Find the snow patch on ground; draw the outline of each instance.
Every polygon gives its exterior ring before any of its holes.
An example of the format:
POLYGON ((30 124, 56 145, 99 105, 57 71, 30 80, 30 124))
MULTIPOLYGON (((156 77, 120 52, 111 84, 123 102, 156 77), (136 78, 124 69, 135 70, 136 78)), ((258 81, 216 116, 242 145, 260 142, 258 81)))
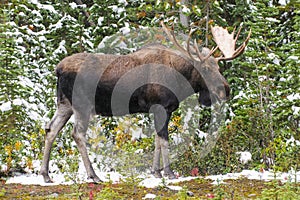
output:
POLYGON ((246 178, 252 180, 259 180, 266 181, 275 180, 273 179, 279 180, 283 182, 291 181, 292 182, 296 182, 294 181, 300 182, 300 171, 296 172, 292 170, 288 172, 279 172, 275 173, 271 171, 264 171, 260 172, 253 170, 243 170, 242 172, 238 173, 230 173, 223 175, 217 175, 207 176, 206 179, 210 179, 213 180, 213 184, 219 184, 223 183, 223 180, 231 179, 246 178))
POLYGON ((65 184, 66 185, 71 184, 73 183, 67 182, 66 182, 64 177, 61 173, 60 175, 56 174, 55 177, 55 182, 53 183, 45 183, 42 176, 41 175, 31 174, 23 174, 25 175, 21 175, 9 178, 6 182, 6 184, 17 184, 30 185, 34 185, 49 186, 65 184))
MULTIPOLYGON (((180 190, 183 188, 176 186, 171 185, 180 182, 189 181, 198 178, 202 178, 209 179, 213 182, 210 184, 225 184, 224 180, 230 179, 234 179, 245 178, 252 180, 252 179, 265 181, 269 181, 275 179, 284 182, 290 181, 291 182, 300 182, 300 171, 297 172, 292 169, 289 172, 277 173, 270 171, 266 171, 244 170, 239 173, 230 173, 222 175, 214 175, 203 177, 180 177, 177 179, 173 179, 171 180, 167 178, 163 179, 157 178, 151 175, 141 176, 139 177, 143 179, 140 183, 140 186, 143 186, 147 188, 153 188, 161 186, 165 186, 172 190, 180 190)), ((5 184, 11 184, 36 185, 46 186, 61 185, 67 185, 74 184, 74 182, 69 180, 65 180, 65 175, 61 174, 54 173, 50 173, 50 177, 54 180, 54 183, 44 183, 43 177, 41 175, 31 174, 27 174, 17 175, 13 177, 8 178, 5 184)), ((102 181, 107 182, 117 183, 121 181, 121 180, 125 181, 123 176, 117 172, 104 172, 96 171, 96 173, 102 181)), ((77 174, 77 183, 91 182, 92 180, 86 178, 85 170, 80 170, 82 173, 77 174)), ((144 199, 151 198, 150 196, 145 196, 144 199)))
POLYGON ((141 199, 152 199, 156 198, 156 195, 154 194, 149 193, 145 195, 146 196, 141 199))
MULTIPOLYGON (((293 168, 289 172, 275 173, 271 171, 259 170, 261 171, 251 170, 244 170, 239 173, 233 173, 214 175, 203 177, 197 177, 193 176, 187 177, 180 177, 171 180, 167 178, 162 179, 160 178, 156 178, 148 173, 141 174, 137 177, 142 180, 139 185, 148 188, 155 188, 161 186, 167 187, 172 190, 179 190, 183 189, 176 186, 171 185, 180 182, 189 181, 197 178, 201 178, 210 179, 212 182, 212 184, 222 184, 224 180, 231 179, 245 178, 265 181, 269 181, 275 179, 284 182, 290 181, 291 182, 300 182, 300 171, 296 172, 293 168)), ((28 170, 28 174, 17 174, 13 177, 7 178, 6 184, 10 184, 37 185, 45 186, 62 185, 68 185, 76 183, 82 183, 91 182, 92 180, 87 178, 86 171, 83 162, 80 158, 79 163, 78 172, 69 172, 61 173, 59 169, 52 160, 49 162, 51 170, 49 174, 54 183, 44 183, 43 177, 41 175, 37 175, 38 170, 31 174, 28 170)), ((121 181, 126 181, 124 177, 120 173, 116 172, 106 172, 109 170, 105 169, 100 170, 95 164, 94 166, 95 172, 102 181, 107 182, 118 183, 121 181)), ((241 156, 241 161, 245 162, 251 159, 251 154, 246 151, 244 152, 240 152, 241 156)), ((40 169, 41 165, 40 160, 33 161, 34 168, 40 169)), ((294 138, 291 138, 291 143, 294 138)), ((3 169, 3 166, 0 167, 3 169)))
MULTIPOLYGON (((61 174, 53 174, 49 173, 50 177, 52 177, 53 183, 45 183, 43 179, 42 175, 30 174, 24 174, 11 177, 6 181, 6 184, 14 184, 33 185, 47 186, 62 185, 69 185, 74 184, 74 181, 68 181, 65 179, 65 175, 61 174)), ((101 173, 97 173, 97 174, 102 181, 107 182, 111 181, 113 183, 117 183, 122 179, 122 175, 116 172, 108 172, 110 173, 104 172, 99 172, 101 173)), ((87 177, 82 177, 77 183, 92 182, 92 180, 85 178, 87 177)))

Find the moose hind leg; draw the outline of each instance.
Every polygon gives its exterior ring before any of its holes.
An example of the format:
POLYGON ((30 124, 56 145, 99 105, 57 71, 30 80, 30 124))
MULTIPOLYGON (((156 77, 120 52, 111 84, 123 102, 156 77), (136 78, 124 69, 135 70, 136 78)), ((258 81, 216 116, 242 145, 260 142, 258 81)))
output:
POLYGON ((72 108, 67 105, 63 105, 61 104, 58 108, 55 114, 49 124, 46 125, 45 129, 46 133, 46 137, 42 165, 40 171, 40 173, 43 177, 45 182, 47 183, 52 182, 51 178, 49 176, 49 164, 50 156, 52 145, 58 133, 63 127, 72 115, 72 108))
POLYGON ((88 127, 89 117, 90 117, 89 114, 82 114, 77 112, 76 114, 75 112, 75 123, 74 128, 72 133, 72 137, 73 137, 76 143, 78 149, 82 157, 83 163, 84 161, 84 166, 85 166, 88 178, 90 178, 96 183, 101 182, 100 178, 97 176, 92 166, 90 159, 89 159, 87 150, 86 145, 86 132, 88 127))

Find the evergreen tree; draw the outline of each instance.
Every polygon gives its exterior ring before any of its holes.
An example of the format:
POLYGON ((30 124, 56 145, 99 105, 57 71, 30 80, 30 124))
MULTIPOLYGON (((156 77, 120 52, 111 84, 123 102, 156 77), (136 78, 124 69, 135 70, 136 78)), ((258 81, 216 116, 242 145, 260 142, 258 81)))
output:
POLYGON ((9 172, 10 170, 26 166, 29 161, 27 158, 31 154, 24 149, 30 146, 26 133, 31 132, 34 128, 32 125, 32 117, 29 117, 28 112, 34 112, 32 108, 28 107, 27 102, 23 99, 28 99, 33 88, 33 83, 28 78, 22 77, 26 72, 26 63, 25 59, 20 59, 26 56, 24 51, 25 47, 19 45, 25 42, 21 36, 22 34, 18 28, 18 23, 22 23, 19 21, 11 21, 15 16, 16 11, 14 6, 8 3, 5 4, 1 4, 1 16, 4 16, 0 26, 1 32, 0 43, 1 58, 0 56, 1 69, 0 82, 1 87, 0 90, 1 95, 0 99, 1 105, 0 114, 1 112, 0 139, 1 151, 0 163, 6 164, 5 172, 9 172), (23 155, 19 155, 22 151, 23 155))
POLYGON ((252 13, 248 17, 247 23, 252 29, 253 33, 245 55, 245 62, 237 61, 233 63, 233 69, 228 71, 234 76, 230 80, 233 89, 234 97, 230 102, 234 115, 231 122, 227 127, 226 133, 230 133, 236 135, 235 144, 241 144, 236 151, 251 151, 254 161, 259 164, 262 158, 264 166, 268 168, 275 167, 287 169, 294 163, 295 155, 287 142, 291 137, 294 138, 299 130, 299 113, 293 112, 293 108, 297 108, 296 104, 300 102, 296 94, 299 94, 298 79, 299 81, 299 68, 295 65, 288 64, 291 60, 290 54, 284 53, 283 49, 287 50, 293 54, 298 51, 293 38, 290 36, 293 31, 293 19, 283 20, 286 16, 291 14, 288 6, 283 7, 271 1, 257 1, 250 5, 252 13))

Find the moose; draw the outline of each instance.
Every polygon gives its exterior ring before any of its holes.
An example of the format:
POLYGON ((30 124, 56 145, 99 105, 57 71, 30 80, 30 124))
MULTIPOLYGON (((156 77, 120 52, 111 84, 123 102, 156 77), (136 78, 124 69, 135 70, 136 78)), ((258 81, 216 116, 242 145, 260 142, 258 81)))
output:
POLYGON ((83 160, 88 177, 95 182, 102 182, 96 174, 89 159, 86 144, 86 133, 91 115, 112 116, 120 116, 135 113, 153 113, 156 133, 155 138, 155 146, 152 171, 155 177, 162 177, 161 171, 164 170, 164 175, 171 179, 176 178, 170 166, 169 156, 168 125, 172 112, 178 108, 180 102, 192 94, 199 93, 199 103, 209 106, 219 101, 226 101, 229 97, 230 89, 226 80, 219 71, 218 61, 231 60, 242 54, 250 38, 251 30, 245 40, 240 47, 234 48, 240 33, 241 27, 234 38, 234 30, 230 35, 227 29, 217 26, 211 27, 212 35, 217 46, 210 50, 204 47, 200 51, 196 41, 192 42, 190 40, 193 31, 191 31, 184 47, 177 40, 173 31, 161 22, 162 27, 168 38, 174 44, 175 49, 159 44, 148 45, 132 53, 125 55, 117 55, 86 53, 78 53, 65 58, 56 66, 57 84, 57 109, 52 119, 45 127, 46 135, 43 159, 40 173, 43 177, 45 182, 53 182, 49 176, 49 164, 50 154, 53 142, 59 132, 73 114, 75 119, 72 134, 83 160), (213 55, 218 48, 223 55, 216 58, 213 55), (162 157, 163 168, 160 167, 160 157, 162 157))

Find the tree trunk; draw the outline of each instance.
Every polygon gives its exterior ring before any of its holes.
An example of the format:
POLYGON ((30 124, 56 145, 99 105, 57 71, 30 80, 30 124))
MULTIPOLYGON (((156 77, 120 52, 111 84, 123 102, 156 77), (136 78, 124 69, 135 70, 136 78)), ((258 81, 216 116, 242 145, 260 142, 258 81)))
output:
MULTIPOLYGON (((189 25, 189 16, 185 15, 182 11, 182 9, 180 9, 180 22, 184 27, 188 27, 189 25)), ((179 2, 183 5, 188 5, 189 1, 188 3, 188 0, 182 0, 179 2)))

